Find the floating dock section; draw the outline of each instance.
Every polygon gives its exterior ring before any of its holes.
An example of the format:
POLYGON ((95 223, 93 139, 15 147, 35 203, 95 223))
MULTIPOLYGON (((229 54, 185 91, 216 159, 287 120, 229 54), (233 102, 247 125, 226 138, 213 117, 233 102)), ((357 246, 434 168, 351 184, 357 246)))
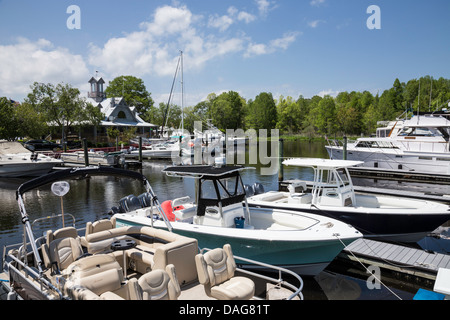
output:
POLYGON ((435 281, 439 268, 450 268, 450 255, 432 252, 405 246, 362 238, 355 241, 346 247, 339 255, 339 259, 347 259, 360 262, 368 265, 377 266, 381 269, 387 269, 391 271, 435 281))

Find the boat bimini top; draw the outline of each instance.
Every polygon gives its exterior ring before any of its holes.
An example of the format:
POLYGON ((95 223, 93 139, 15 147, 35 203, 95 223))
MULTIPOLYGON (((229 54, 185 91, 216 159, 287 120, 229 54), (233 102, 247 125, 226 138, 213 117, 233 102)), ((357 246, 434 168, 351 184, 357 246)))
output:
POLYGON ((331 169, 347 168, 361 165, 365 162, 360 161, 342 160, 327 159, 315 158, 294 158, 283 161, 283 165, 291 166, 310 167, 314 168, 331 169))
POLYGON ((195 178, 197 185, 196 192, 197 216, 204 216, 207 207, 217 207, 222 216, 222 208, 233 204, 245 202, 247 209, 245 188, 239 172, 248 168, 240 166, 211 166, 203 165, 197 166, 193 166, 179 166, 169 167, 163 170, 168 176, 172 177, 195 178))
POLYGON ((312 205, 318 205, 320 204, 325 205, 354 206, 356 202, 355 194, 352 181, 347 168, 363 164, 363 161, 337 160, 314 158, 293 158, 283 161, 284 165, 290 166, 311 167, 314 171, 314 178, 312 190, 312 205))
POLYGON ((90 166, 88 167, 74 168, 55 171, 55 172, 33 179, 24 183, 19 186, 16 192, 16 197, 22 219, 22 222, 25 226, 25 231, 30 241, 35 258, 38 263, 39 271, 42 272, 42 262, 38 253, 38 249, 36 246, 34 237, 28 215, 26 211, 23 199, 23 194, 29 191, 56 181, 67 180, 83 177, 94 176, 116 176, 134 179, 142 182, 151 200, 159 211, 160 215, 167 225, 169 231, 172 231, 172 226, 166 216, 162 211, 161 206, 151 187, 151 186, 146 177, 138 172, 103 166, 90 166))

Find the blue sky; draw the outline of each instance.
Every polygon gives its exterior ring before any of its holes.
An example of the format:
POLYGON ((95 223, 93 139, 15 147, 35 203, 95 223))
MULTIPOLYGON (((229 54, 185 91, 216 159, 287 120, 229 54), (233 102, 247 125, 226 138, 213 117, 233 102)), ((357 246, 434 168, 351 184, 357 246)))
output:
POLYGON ((261 92, 271 92, 276 99, 281 95, 294 97, 330 94, 334 96, 341 91, 369 91, 375 94, 391 87, 396 77, 405 82, 426 75, 450 78, 450 1, 446 0, 189 0, 182 1, 142 0, 98 0, 94 1, 76 0, 0 0, 0 95, 21 101, 30 91, 30 85, 35 81, 55 84, 64 82, 80 89, 84 97, 88 89, 87 81, 98 72, 107 82, 120 75, 132 75, 143 79, 146 86, 156 103, 167 101, 180 50, 184 51, 184 79, 185 105, 193 105, 205 99, 208 94, 232 90, 239 92, 246 100, 253 99, 261 92), (381 29, 369 29, 366 24, 373 12, 367 13, 369 5, 376 5, 380 10, 381 29), (80 29, 68 29, 67 24, 74 12, 66 12, 70 5, 78 5, 80 29))

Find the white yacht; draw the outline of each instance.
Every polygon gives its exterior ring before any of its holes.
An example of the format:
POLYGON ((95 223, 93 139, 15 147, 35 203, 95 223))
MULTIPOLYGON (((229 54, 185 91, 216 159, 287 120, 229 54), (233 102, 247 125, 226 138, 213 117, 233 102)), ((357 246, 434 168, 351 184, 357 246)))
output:
MULTIPOLYGON (((412 171, 423 173, 450 174, 450 153, 449 149, 450 125, 450 121, 444 117, 439 115, 428 114, 426 115, 418 115, 406 120, 399 120, 391 123, 391 125, 377 130, 377 137, 370 137, 360 138, 353 142, 347 144, 347 155, 346 159, 350 160, 363 161, 362 167, 387 169, 388 170, 412 171)), ((343 159, 344 154, 344 146, 330 141, 326 148, 331 159, 343 159)))

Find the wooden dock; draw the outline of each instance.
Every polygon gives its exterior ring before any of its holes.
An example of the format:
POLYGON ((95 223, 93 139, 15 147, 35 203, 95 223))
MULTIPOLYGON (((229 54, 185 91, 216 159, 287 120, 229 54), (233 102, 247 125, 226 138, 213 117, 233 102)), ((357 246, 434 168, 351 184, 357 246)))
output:
POLYGON ((363 167, 352 167, 348 169, 350 174, 352 178, 356 177, 373 179, 386 180, 400 181, 409 182, 416 182, 433 184, 448 185, 450 184, 450 174, 426 173, 414 171, 399 170, 375 168, 363 167))
POLYGON ((430 280, 435 280, 439 268, 450 268, 450 255, 442 254, 404 246, 362 238, 355 241, 346 247, 340 254, 340 258, 349 259, 353 261, 358 261, 370 265, 377 266, 384 269, 430 280))

